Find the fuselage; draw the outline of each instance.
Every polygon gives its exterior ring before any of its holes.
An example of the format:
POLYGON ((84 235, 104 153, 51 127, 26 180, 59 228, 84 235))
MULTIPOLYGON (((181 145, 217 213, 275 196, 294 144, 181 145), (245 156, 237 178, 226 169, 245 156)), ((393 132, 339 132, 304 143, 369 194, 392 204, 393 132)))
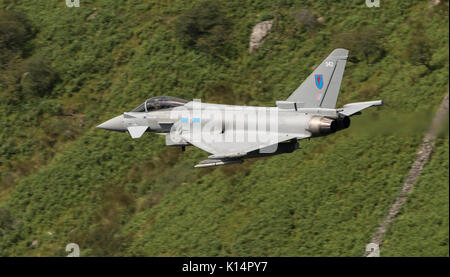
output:
MULTIPOLYGON (((334 109, 313 108, 305 109, 294 109, 275 107, 244 106, 232 105, 214 104, 191 101, 183 106, 146 112, 127 112, 108 121, 99 126, 101 128, 118 131, 127 131, 129 127, 138 126, 148 126, 147 131, 159 133, 169 133, 177 123, 185 128, 192 128, 193 131, 208 132, 216 132, 225 134, 225 132, 254 132, 258 133, 263 132, 275 132, 289 134, 293 134, 299 137, 324 135, 332 133, 337 130, 323 131, 321 133, 317 126, 310 126, 315 123, 314 118, 325 118, 331 120, 339 120, 338 112, 334 109)), ((320 124, 320 121, 316 120, 316 124, 320 124)))

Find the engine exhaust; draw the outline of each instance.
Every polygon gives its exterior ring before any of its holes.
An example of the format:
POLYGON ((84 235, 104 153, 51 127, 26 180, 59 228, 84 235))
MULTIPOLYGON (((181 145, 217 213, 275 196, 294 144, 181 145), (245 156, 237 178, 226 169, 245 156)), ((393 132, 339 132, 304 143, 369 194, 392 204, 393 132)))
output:
POLYGON ((344 117, 337 119, 337 124, 338 130, 345 129, 349 127, 350 125, 350 117, 348 116, 344 116, 344 117))
POLYGON ((313 116, 310 120, 309 124, 308 129, 313 135, 317 136, 324 135, 336 132, 338 129, 338 124, 336 120, 325 117, 317 116, 313 116))

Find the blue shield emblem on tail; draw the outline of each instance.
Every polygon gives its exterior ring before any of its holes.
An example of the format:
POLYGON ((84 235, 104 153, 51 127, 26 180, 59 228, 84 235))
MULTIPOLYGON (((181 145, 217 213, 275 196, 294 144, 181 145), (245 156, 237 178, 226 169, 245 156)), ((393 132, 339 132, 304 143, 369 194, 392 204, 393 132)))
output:
POLYGON ((318 89, 321 89, 323 86, 323 78, 322 74, 318 74, 314 76, 315 82, 316 85, 318 89))

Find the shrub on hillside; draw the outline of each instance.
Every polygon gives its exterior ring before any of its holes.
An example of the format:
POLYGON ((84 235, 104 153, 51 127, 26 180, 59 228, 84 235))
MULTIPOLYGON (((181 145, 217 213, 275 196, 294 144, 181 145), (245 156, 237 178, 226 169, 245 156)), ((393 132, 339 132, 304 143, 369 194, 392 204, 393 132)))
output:
POLYGON ((368 63, 372 63, 379 59, 383 57, 385 51, 381 42, 381 36, 379 32, 376 27, 368 26, 363 26, 353 31, 337 34, 334 38, 334 44, 335 48, 339 47, 349 49, 351 57, 349 57, 350 61, 357 62, 364 59, 368 63))
POLYGON ((41 58, 37 57, 32 57, 31 59, 27 60, 20 65, 19 72, 21 73, 20 80, 20 85, 21 91, 23 95, 28 95, 43 96, 49 94, 57 80, 58 80, 58 76, 54 70, 50 67, 46 61, 41 58))
POLYGON ((318 25, 318 23, 316 15, 309 10, 305 9, 303 9, 293 13, 293 16, 298 23, 299 23, 307 29, 313 29, 317 27, 318 25))
POLYGON ((0 207, 0 234, 3 234, 11 229, 14 222, 14 219, 7 208, 3 207, 0 207))
POLYGON ((413 30, 411 33, 411 37, 409 41, 408 45, 403 53, 404 55, 404 59, 408 61, 414 65, 421 65, 425 66, 429 70, 433 70, 431 63, 432 58, 433 54, 432 50, 433 48, 433 44, 427 35, 424 31, 424 26, 420 23, 414 23, 413 30))
POLYGON ((22 54, 23 51, 28 40, 32 37, 33 33, 31 26, 23 15, 16 12, 4 11, 0 13, 0 67, 7 63, 12 54, 17 53, 22 54))
POLYGON ((206 1, 199 4, 177 17, 174 23, 175 31, 178 38, 185 46, 191 46, 196 47, 203 51, 213 54, 218 54, 226 46, 229 36, 230 23, 217 3, 213 1, 206 1))

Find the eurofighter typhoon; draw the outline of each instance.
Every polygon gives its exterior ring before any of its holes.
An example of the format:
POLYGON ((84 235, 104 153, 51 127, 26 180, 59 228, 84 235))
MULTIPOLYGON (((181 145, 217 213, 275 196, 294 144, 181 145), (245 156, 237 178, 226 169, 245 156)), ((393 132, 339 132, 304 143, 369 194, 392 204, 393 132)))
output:
POLYGON ((134 138, 139 138, 146 132, 155 132, 165 136, 166 145, 180 147, 184 151, 186 146, 195 146, 211 154, 207 159, 199 163, 194 167, 206 167, 229 164, 240 163, 247 158, 261 157, 292 152, 298 148, 298 141, 303 139, 329 135, 350 127, 350 117, 369 107, 384 105, 382 100, 346 104, 341 108, 335 108, 348 56, 348 50, 342 49, 335 49, 285 101, 276 101, 276 107, 243 106, 202 103, 198 100, 189 101, 175 97, 165 96, 154 97, 147 100, 136 108, 111 119, 96 127, 108 130, 127 132, 134 138))

